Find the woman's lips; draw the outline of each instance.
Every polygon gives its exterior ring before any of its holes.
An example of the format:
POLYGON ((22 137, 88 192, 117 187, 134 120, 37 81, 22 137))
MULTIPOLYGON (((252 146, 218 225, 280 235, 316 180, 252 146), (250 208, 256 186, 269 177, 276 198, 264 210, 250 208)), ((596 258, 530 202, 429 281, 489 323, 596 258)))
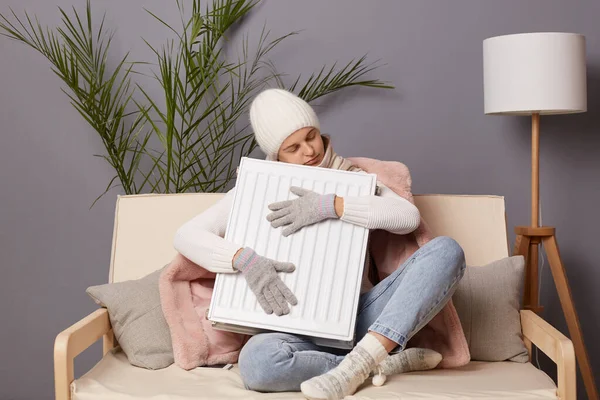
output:
POLYGON ((306 163, 304 164, 307 165, 313 165, 318 163, 319 159, 320 156, 316 156, 316 157, 310 160, 306 163))

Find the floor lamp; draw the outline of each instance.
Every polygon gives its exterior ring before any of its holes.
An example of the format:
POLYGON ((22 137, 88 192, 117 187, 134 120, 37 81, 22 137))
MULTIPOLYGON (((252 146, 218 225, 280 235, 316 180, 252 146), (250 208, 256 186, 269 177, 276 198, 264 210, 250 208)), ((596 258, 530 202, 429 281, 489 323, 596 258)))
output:
POLYGON ((540 115, 578 113, 587 111, 585 36, 569 33, 527 33, 493 37, 483 40, 484 95, 485 113, 495 115, 526 115, 532 118, 531 225, 515 227, 516 243, 513 253, 523 255, 526 260, 526 271, 524 291, 524 307, 540 313, 538 275, 538 244, 542 244, 547 256, 566 321, 589 399, 598 399, 598 394, 570 289, 555 237, 555 227, 539 226, 539 133, 540 115))

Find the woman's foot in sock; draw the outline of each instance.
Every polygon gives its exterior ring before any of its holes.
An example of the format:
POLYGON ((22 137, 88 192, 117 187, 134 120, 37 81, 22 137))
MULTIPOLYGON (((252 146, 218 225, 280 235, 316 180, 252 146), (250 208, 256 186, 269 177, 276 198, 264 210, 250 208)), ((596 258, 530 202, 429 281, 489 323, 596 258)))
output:
POLYGON ((373 335, 367 334, 343 360, 337 367, 326 373, 306 381, 301 384, 301 390, 307 399, 314 400, 333 400, 342 399, 346 396, 354 394, 359 386, 368 378, 372 370, 387 357, 387 352, 382 344, 373 335))
POLYGON ((442 361, 442 355, 434 350, 422 348, 409 348, 395 354, 388 355, 373 371, 376 374, 380 373, 386 375, 391 375, 408 372, 429 370, 434 368, 442 361))

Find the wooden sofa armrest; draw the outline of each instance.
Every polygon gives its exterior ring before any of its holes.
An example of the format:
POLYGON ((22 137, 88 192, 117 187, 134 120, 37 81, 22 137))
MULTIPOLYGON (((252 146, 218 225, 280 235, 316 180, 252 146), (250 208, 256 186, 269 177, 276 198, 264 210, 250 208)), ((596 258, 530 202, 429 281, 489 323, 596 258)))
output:
POLYGON ((95 311, 58 334, 55 340, 54 355, 55 395, 57 400, 70 400, 70 385, 74 379, 74 358, 102 337, 103 339, 103 354, 105 354, 114 347, 114 337, 107 310, 103 308, 95 311))
POLYGON ((576 362, 573 344, 570 339, 532 311, 528 310, 520 310, 523 336, 531 358, 532 352, 532 343, 557 364, 557 377, 558 397, 562 400, 576 400, 576 362))

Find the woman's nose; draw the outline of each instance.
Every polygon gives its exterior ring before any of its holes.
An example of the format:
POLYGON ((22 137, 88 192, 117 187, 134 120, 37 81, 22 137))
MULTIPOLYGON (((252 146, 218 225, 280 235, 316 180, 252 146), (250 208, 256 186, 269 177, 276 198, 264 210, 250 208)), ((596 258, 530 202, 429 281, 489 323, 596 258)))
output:
POLYGON ((310 145, 307 143, 305 143, 304 146, 304 152, 306 156, 310 156, 314 155, 314 148, 310 145))

